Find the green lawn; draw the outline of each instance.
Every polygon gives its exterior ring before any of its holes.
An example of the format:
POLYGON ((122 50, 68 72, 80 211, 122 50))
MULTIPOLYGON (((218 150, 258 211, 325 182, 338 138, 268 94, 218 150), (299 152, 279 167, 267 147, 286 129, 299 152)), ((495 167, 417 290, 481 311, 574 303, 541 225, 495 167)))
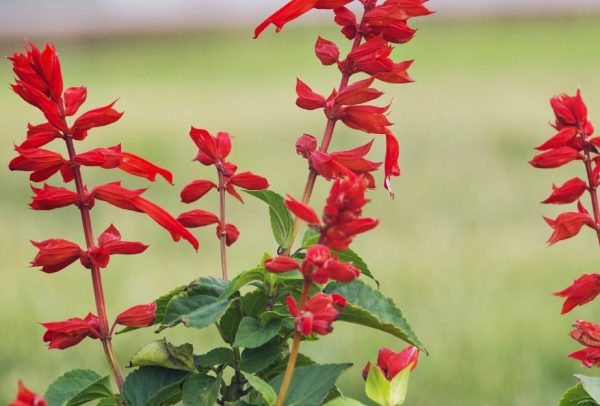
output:
MULTIPOLYGON (((574 380, 571 374, 589 372, 565 356, 579 346, 568 337, 569 326, 576 318, 594 319, 595 303, 560 317, 560 300, 550 295, 584 272, 597 272, 598 252, 591 232, 547 249, 544 242, 550 233, 540 215, 556 215, 559 209, 538 205, 552 185, 583 171, 578 166, 551 171, 534 170, 527 164, 536 146, 551 134, 549 96, 581 87, 597 126, 600 122, 600 16, 583 18, 423 21, 414 42, 395 51, 399 58, 417 59, 411 71, 417 83, 397 86, 383 85, 386 100, 393 100, 390 118, 401 141, 403 176, 395 180, 396 200, 390 200, 382 188, 370 193, 374 203, 365 210, 383 221, 378 230, 356 239, 355 246, 382 282, 383 292, 394 298, 430 351, 413 374, 407 405, 551 405, 574 380)), ((274 190, 300 196, 307 164, 294 154, 294 141, 301 133, 321 134, 324 121, 322 115, 294 108, 296 75, 324 93, 338 82, 336 69, 321 67, 311 51, 315 39, 325 29, 298 25, 286 27, 279 35, 268 33, 252 41, 250 25, 239 31, 208 31, 161 37, 117 38, 74 42, 57 40, 67 85, 87 85, 90 108, 120 98, 118 106, 127 112, 119 124, 93 132, 79 149, 123 143, 123 149, 138 153, 175 172, 175 188, 158 181, 146 194, 175 213, 188 209, 178 202, 179 189, 193 178, 213 176, 212 171, 191 162, 195 152, 187 133, 190 125, 231 132, 235 138, 231 159, 244 169, 268 176, 274 190)), ((31 387, 42 391, 54 377, 71 368, 94 368, 108 374, 98 342, 90 340, 66 351, 47 351, 40 339, 44 329, 36 323, 81 316, 94 309, 88 273, 76 266, 50 276, 27 267, 35 252, 27 241, 58 237, 83 240, 76 208, 34 213, 26 207, 30 193, 25 173, 0 172, 3 191, 0 249, 3 277, 0 286, 0 404, 12 399, 19 377, 31 387)), ((187 244, 173 244, 168 235, 147 218, 99 203, 92 214, 97 233, 114 221, 125 239, 141 240, 152 245, 144 256, 114 258, 105 273, 109 311, 112 315, 133 304, 150 301, 166 290, 200 275, 218 275, 218 249, 212 228, 198 232, 202 246, 197 256, 187 244)), ((303 348, 318 361, 352 361, 356 366, 344 375, 341 387, 350 396, 363 397, 360 370, 383 344, 399 350, 404 344, 384 335, 338 323, 334 334, 303 348)), ((241 230, 240 240, 230 251, 233 273, 252 267, 266 251, 273 252, 265 207, 251 199, 243 206, 231 201, 230 218, 241 230)), ((12 76, 7 62, 0 65, 3 146, 0 157, 4 167, 13 155, 12 144, 21 141, 27 121, 40 122, 40 115, 5 89, 12 76)), ((217 344, 216 332, 173 330, 165 333, 176 344, 190 339, 199 353, 217 344)), ((139 346, 157 336, 146 331, 115 338, 114 345, 123 365, 139 346)), ((131 187, 145 184, 117 173, 91 169, 83 173, 89 186, 118 177, 131 187)), ((339 126, 333 145, 335 149, 365 143, 370 137, 339 126)), ((5 55, 22 45, 11 40, 0 45, 5 55)), ((320 207, 325 183, 320 180, 314 202, 320 207)), ((382 157, 383 145, 378 138, 372 159, 382 157)), ((215 199, 205 199, 202 208, 215 209, 215 199)), ((328 31, 327 39, 340 38, 334 31, 328 31)))

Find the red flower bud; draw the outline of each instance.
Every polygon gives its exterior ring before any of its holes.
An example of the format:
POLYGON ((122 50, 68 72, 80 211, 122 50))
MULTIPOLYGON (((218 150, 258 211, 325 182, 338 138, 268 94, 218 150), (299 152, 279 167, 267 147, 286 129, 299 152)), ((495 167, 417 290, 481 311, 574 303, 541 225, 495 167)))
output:
MULTIPOLYGON (((226 224, 225 229, 225 236, 226 246, 230 246, 237 241, 238 238, 240 233, 236 226, 232 224, 226 224)), ((220 224, 219 224, 216 231, 217 237, 218 238, 220 239, 223 233, 223 230, 220 224)))
POLYGON ((187 228, 193 228, 206 226, 212 224, 218 223, 219 219, 216 215, 210 212, 202 210, 196 209, 180 214, 177 220, 187 228))
POLYGON ((229 183, 247 190, 263 190, 268 188, 269 184, 267 179, 263 177, 252 173, 247 171, 235 175, 228 179, 228 183, 229 183))
POLYGON ((570 336, 577 341, 582 344, 589 347, 600 347, 600 325, 582 320, 577 320, 572 326, 576 328, 570 332, 570 336))
POLYGON ((584 274, 577 279, 567 288, 559 292, 554 293, 555 296, 563 297, 566 298, 562 308, 561 315, 570 312, 573 308, 587 303, 595 299, 600 293, 600 274, 595 273, 593 274, 584 274))
POLYGON ((581 361, 583 365, 589 368, 593 366, 600 366, 600 347, 588 347, 570 354, 569 353, 569 357, 577 360, 581 361))
POLYGON ((319 292, 309 299, 306 303, 303 309, 299 310, 296 302, 292 296, 286 297, 286 302, 288 310, 295 320, 296 331, 304 335, 310 335, 312 332, 320 335, 325 335, 333 330, 332 324, 337 318, 340 313, 337 307, 341 307, 345 306, 345 300, 341 300, 340 295, 330 295, 319 292))
POLYGON ((566 212, 561 214, 554 220, 544 217, 549 226, 554 230, 547 242, 550 246, 559 241, 570 238, 578 234, 583 226, 595 227, 593 220, 587 213, 573 212, 566 212))
POLYGON ((296 101, 296 105, 301 108, 308 110, 313 110, 325 107, 326 100, 323 96, 315 92, 307 85, 299 79, 297 79, 296 92, 298 97, 296 101))
POLYGON ((298 269, 300 268, 299 264, 297 263, 295 259, 287 256, 278 256, 271 259, 266 259, 264 264, 266 269, 270 272, 277 273, 282 273, 298 269))
MULTIPOLYGON (((394 352, 387 348, 381 348, 378 353, 377 366, 381 370, 388 381, 391 381, 395 376, 406 368, 410 366, 411 370, 415 369, 418 363, 419 351, 416 347, 410 346, 399 352, 394 352)), ((363 371, 363 377, 366 381, 372 363, 368 362, 363 371)))
POLYGON ((337 62, 339 58, 340 53, 337 45, 330 41, 324 39, 319 36, 315 44, 315 53, 316 55, 323 65, 331 65, 337 62))
POLYGON ((201 198, 213 188, 217 189, 218 187, 215 183, 207 180, 196 180, 185 186, 180 193, 181 201, 185 203, 191 203, 201 198))
POLYGON ((82 86, 80 87, 71 87, 66 89, 64 93, 65 109, 65 116, 71 116, 76 114, 80 106, 85 102, 87 95, 87 91, 86 87, 82 86))
POLYGON ((562 204, 571 203, 577 200, 587 189, 587 185, 584 181, 577 177, 576 177, 566 182, 561 186, 557 187, 553 184, 553 191, 551 195, 541 202, 547 204, 562 204))
POLYGON ((100 329, 98 317, 90 313, 84 319, 78 318, 72 318, 64 321, 56 322, 41 323, 47 330, 43 337, 43 341, 48 343, 50 349, 64 349, 76 345, 87 337, 94 339, 100 338, 100 329))
POLYGON ((353 83, 345 88, 336 96, 335 100, 336 104, 343 105, 354 105, 361 104, 378 98, 384 93, 376 89, 368 87, 374 82, 374 78, 369 78, 353 83))
POLYGON ((150 303, 138 305, 132 307, 124 311, 117 316, 114 323, 125 326, 130 327, 138 328, 151 326, 154 322, 155 317, 156 305, 155 301, 150 303))
POLYGON ((386 128, 392 124, 387 118, 384 113, 388 110, 389 106, 383 107, 364 105, 358 106, 348 106, 340 110, 338 117, 346 125, 351 128, 371 133, 383 134, 386 132, 386 128))
POLYGON ((570 146, 571 141, 575 138, 578 133, 577 127, 566 127, 562 129, 555 135, 547 141, 534 149, 542 151, 563 147, 566 146, 570 146))
POLYGON ((568 147, 559 147, 535 156, 529 163, 536 168, 554 168, 559 167, 577 159, 583 159, 582 155, 575 149, 568 147))
POLYGON ((43 189, 32 187, 34 194, 30 207, 35 210, 49 210, 75 204, 79 201, 79 196, 77 193, 62 187, 55 187, 44 184, 43 189))

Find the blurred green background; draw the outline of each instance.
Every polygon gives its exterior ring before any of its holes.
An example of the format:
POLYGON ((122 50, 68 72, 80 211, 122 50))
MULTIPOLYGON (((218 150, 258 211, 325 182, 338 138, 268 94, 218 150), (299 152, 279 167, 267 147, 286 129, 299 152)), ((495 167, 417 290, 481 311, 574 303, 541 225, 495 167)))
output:
MULTIPOLYGON (((598 250, 591 232, 549 248, 544 243, 550 232, 540 215, 556 216, 560 208, 539 206, 551 186, 583 172, 578 165, 551 171, 534 170, 527 164, 535 146, 552 135, 549 96, 582 88, 594 122, 600 122, 600 16, 581 17, 434 19, 415 22, 420 30, 413 42, 394 51, 398 59, 417 59, 410 72, 417 83, 396 86, 377 84, 386 91, 383 102, 393 100, 390 117, 401 143, 402 177, 395 179, 396 200, 389 199, 382 187, 372 192, 366 213, 382 220, 379 229, 356 239, 354 246, 381 281, 382 292, 394 298, 430 351, 412 375, 408 405, 552 405, 574 381, 572 374, 590 372, 565 356, 580 346, 568 337, 571 322, 580 318, 594 320, 595 303, 560 317, 561 300, 550 295, 584 272, 597 272, 598 250)), ((325 94, 338 82, 338 71, 320 66, 311 49, 317 34, 336 40, 341 37, 329 26, 288 26, 278 36, 270 32, 252 41, 250 25, 233 31, 211 29, 168 35, 68 39, 32 38, 39 43, 53 39, 60 51, 66 85, 87 85, 89 109, 119 98, 118 107, 127 112, 118 124, 94 131, 78 150, 118 144, 174 171, 176 186, 157 181, 146 195, 175 213, 190 209, 179 202, 178 191, 192 179, 212 177, 214 172, 191 161, 195 150, 187 134, 190 124, 213 131, 229 130, 234 137, 233 163, 268 177, 274 190, 300 196, 306 174, 306 163, 294 153, 294 140, 304 132, 321 135, 324 123, 323 115, 294 108, 296 76, 325 94)), ((85 315, 94 308, 88 272, 75 265, 52 276, 27 267, 36 252, 27 241, 58 237, 83 241, 76 208, 34 213, 26 205, 31 194, 26 173, 0 173, 2 183, 0 313, 0 404, 12 400, 18 378, 41 393, 56 376, 72 368, 89 368, 108 373, 98 341, 88 340, 66 351, 47 351, 41 339, 43 328, 35 323, 85 315)), ((104 273, 109 311, 113 316, 130 305, 150 301, 170 288, 202 275, 218 275, 218 249, 213 228, 197 231, 202 246, 197 255, 186 243, 174 244, 166 233, 143 215, 121 211, 99 202, 93 212, 96 235, 113 222, 127 240, 140 240, 152 245, 145 255, 114 258, 104 273)), ((363 399, 361 368, 384 345, 399 351, 404 344, 381 333, 337 323, 335 333, 302 349, 319 361, 351 361, 356 365, 342 377, 341 388, 348 395, 363 399)), ((241 229, 240 241, 229 251, 233 274, 253 266, 265 251, 274 252, 265 206, 248 198, 245 206, 230 200, 229 218, 241 229)), ((13 76, 8 62, 0 63, 0 105, 3 146, 0 157, 4 169, 13 155, 12 144, 22 141, 26 122, 41 122, 41 115, 6 89, 13 76)), ((163 333, 176 344, 191 340, 199 353, 218 344, 216 332, 173 329, 163 333)), ((114 344, 122 365, 142 344, 158 337, 149 330, 115 337, 114 344)), ((89 186, 119 178, 129 187, 146 185, 119 172, 85 168, 84 176, 89 186)), ((332 147, 340 149, 363 144, 372 137, 338 126, 332 147)), ((23 41, 6 40, 0 46, 5 56, 22 47, 23 41)), ((376 146, 369 157, 378 161, 383 155, 383 141, 377 135, 376 146)), ((320 180, 313 205, 321 207, 326 183, 320 180)), ((195 206, 214 211, 217 202, 212 195, 195 206)))

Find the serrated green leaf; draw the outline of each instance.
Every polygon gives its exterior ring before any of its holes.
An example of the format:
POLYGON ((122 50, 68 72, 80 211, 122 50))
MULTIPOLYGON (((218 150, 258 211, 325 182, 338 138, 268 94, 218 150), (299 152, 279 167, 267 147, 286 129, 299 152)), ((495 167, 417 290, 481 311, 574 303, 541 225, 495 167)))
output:
POLYGON ((285 205, 283 197, 275 192, 268 190, 253 191, 245 190, 245 192, 267 203, 269 207, 269 212, 272 230, 276 241, 282 248, 288 248, 291 241, 291 237, 293 225, 293 219, 289 211, 285 205))
POLYGON ((364 261, 357 253, 350 249, 342 251, 337 251, 335 252, 339 259, 344 262, 351 262, 354 266, 360 270, 362 274, 372 279, 377 285, 379 288, 379 282, 373 275, 364 261))
POLYGON ((94 371, 88 370, 76 369, 68 372, 58 378, 51 384, 46 392, 45 397, 49 406, 77 406, 94 400, 114 398, 110 386, 110 376, 102 377, 94 371))
POLYGON ((233 365, 234 355, 233 351, 229 348, 224 347, 220 347, 211 350, 205 354, 199 355, 195 357, 197 363, 199 367, 204 368, 211 368, 211 367, 224 364, 232 366, 233 365))
POLYGON ((323 406, 365 406, 365 404, 354 399, 345 397, 338 397, 324 404, 323 406))
POLYGON ((391 299, 386 297, 380 292, 367 285, 359 279, 349 283, 331 283, 323 290, 327 293, 337 293, 343 296, 347 300, 347 304, 340 315, 338 320, 344 321, 369 327, 386 332, 403 340, 425 351, 425 348, 399 310, 391 299))
POLYGON ((221 293, 220 298, 225 298, 229 297, 240 290, 243 287, 254 281, 264 281, 265 275, 265 271, 263 267, 258 267, 253 269, 245 271, 241 273, 232 279, 226 289, 221 293))
POLYGON ((281 329, 282 325, 281 320, 275 319, 270 321, 263 326, 257 319, 250 317, 245 317, 241 320, 233 346, 236 347, 255 348, 264 344, 273 338, 281 329))
POLYGON ((185 406, 215 406, 219 394, 220 380, 210 376, 195 374, 187 378, 183 385, 183 392, 182 401, 185 406))
POLYGON ((302 248, 306 249, 319 242, 320 236, 320 232, 317 230, 310 228, 305 231, 305 232, 302 239, 302 245, 301 243, 302 248))
POLYGON ((135 406, 158 405, 171 399, 178 397, 177 392, 180 391, 180 386, 190 373, 186 371, 176 370, 158 367, 141 367, 130 373, 125 380, 123 387, 123 396, 128 406, 135 406))
POLYGON ((284 349, 284 347, 280 344, 279 340, 275 339, 257 348, 245 348, 241 355, 240 368, 243 371, 251 373, 256 373, 261 371, 276 361, 281 355, 284 349))
POLYGON ((140 366, 155 366, 173 369, 177 369, 186 371, 195 372, 196 370, 193 357, 193 346, 187 343, 180 346, 175 346, 167 342, 165 338, 147 344, 138 351, 132 358, 129 366, 139 367, 140 366))
POLYGON ((559 402, 557 406, 596 406, 598 405, 590 396, 585 390, 581 384, 577 384, 565 392, 559 402))
POLYGON ((595 402, 598 403, 600 402, 600 378, 596 377, 591 377, 583 375, 575 374, 575 376, 581 383, 584 389, 595 402))
POLYGON ((245 372, 241 372, 251 386, 260 393, 264 400, 269 405, 273 405, 277 400, 277 394, 271 385, 266 382, 260 378, 256 376, 245 372))
MULTIPOLYGON (((349 368, 353 364, 347 363, 341 364, 333 364, 313 365, 295 368, 287 395, 285 401, 285 405, 309 406, 320 405, 334 386, 338 378, 342 372, 349 368)), ((278 392, 280 388, 283 375, 281 374, 268 383, 278 392)))

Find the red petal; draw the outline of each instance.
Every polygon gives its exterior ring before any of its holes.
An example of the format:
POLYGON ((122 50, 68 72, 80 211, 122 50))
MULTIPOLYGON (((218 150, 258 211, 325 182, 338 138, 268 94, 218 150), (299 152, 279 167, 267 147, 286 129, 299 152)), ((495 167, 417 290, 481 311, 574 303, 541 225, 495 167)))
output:
POLYGON ((90 129, 108 125, 117 121, 121 118, 123 114, 122 112, 118 112, 112 108, 116 101, 106 106, 100 107, 89 111, 77 118, 70 131, 75 134, 84 132, 90 129))
POLYGON ((316 42, 314 47, 316 55, 323 65, 330 65, 334 64, 338 61, 340 53, 338 48, 336 44, 330 41, 326 40, 319 36, 316 42))
POLYGON ((218 187, 215 183, 207 180, 197 180, 192 182, 184 187, 180 194, 181 201, 185 203, 191 203, 199 199, 207 193, 213 188, 217 189, 218 187))
POLYGON ((386 129, 386 142, 385 165, 385 173, 384 186, 390 193, 393 197, 393 194, 391 188, 390 180, 392 176, 400 176, 400 171, 398 162, 399 156, 399 144, 396 138, 391 131, 386 129))
POLYGON ((79 87, 71 87, 66 89, 64 93, 65 109, 65 116, 71 116, 76 114, 80 107, 85 101, 87 96, 87 89, 83 86, 79 87))
POLYGON ((312 9, 318 1, 316 0, 291 0, 285 5, 270 16, 257 26, 254 32, 254 38, 257 38, 268 25, 273 24, 276 28, 276 32, 279 32, 286 23, 295 19, 312 9))
POLYGON ((157 175, 161 176, 171 184, 173 184, 173 177, 171 172, 152 163, 134 154, 123 152, 121 163, 118 168, 130 174, 148 179, 151 181, 155 181, 157 175))
POLYGON ((301 108, 308 110, 312 110, 322 108, 325 104, 325 98, 321 95, 316 93, 307 85, 299 79, 297 77, 296 92, 298 96, 296 101, 296 105, 301 108))
POLYGON ((268 188, 269 184, 267 179, 261 176, 256 175, 250 172, 244 172, 237 174, 230 178, 229 182, 235 185, 244 189, 251 190, 263 190, 268 188))
POLYGON ((210 212, 202 210, 197 209, 182 213, 178 216, 177 220, 186 227, 191 228, 201 227, 217 223, 219 222, 219 218, 214 214, 210 212))
POLYGON ((289 194, 285 200, 285 204, 288 209, 296 216, 310 225, 318 225, 320 222, 319 218, 314 210, 309 206, 296 200, 292 197, 289 194))

